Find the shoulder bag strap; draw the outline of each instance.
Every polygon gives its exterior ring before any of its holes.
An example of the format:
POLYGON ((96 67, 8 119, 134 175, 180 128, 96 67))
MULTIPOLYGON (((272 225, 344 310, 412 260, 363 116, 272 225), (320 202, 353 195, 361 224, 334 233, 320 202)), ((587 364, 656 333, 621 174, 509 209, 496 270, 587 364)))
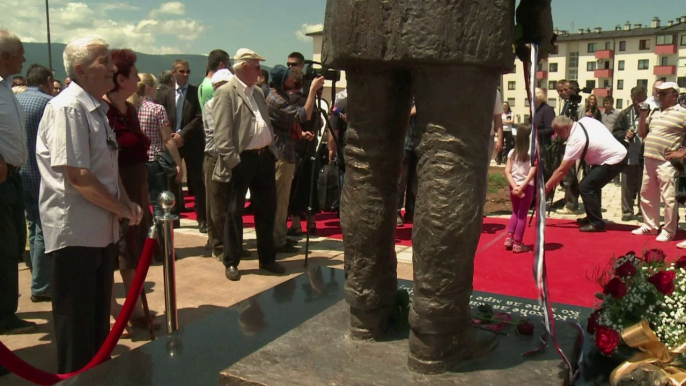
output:
POLYGON ((587 131, 581 122, 576 122, 581 128, 583 131, 586 138, 586 140, 580 161, 581 161, 577 169, 577 177, 585 162, 585 156, 586 156, 589 145, 589 137, 587 131))

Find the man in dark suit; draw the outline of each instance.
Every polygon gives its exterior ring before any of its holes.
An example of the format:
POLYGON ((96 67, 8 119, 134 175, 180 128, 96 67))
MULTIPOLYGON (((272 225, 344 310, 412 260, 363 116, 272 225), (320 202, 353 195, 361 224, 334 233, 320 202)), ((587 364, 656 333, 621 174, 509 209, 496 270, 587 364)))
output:
MULTIPOLYGON (((176 143, 181 157, 186 161, 187 183, 195 198, 195 206, 200 232, 207 233, 205 187, 203 179, 203 164, 205 140, 200 106, 198 98, 198 87, 188 83, 190 72, 188 62, 184 60, 175 60, 173 67, 173 72, 176 83, 175 88, 160 89, 157 95, 157 102, 163 105, 167 112, 173 132, 172 136, 176 143)), ((170 178, 170 189, 177 197, 175 212, 179 213, 184 208, 181 188, 174 180, 170 178)))

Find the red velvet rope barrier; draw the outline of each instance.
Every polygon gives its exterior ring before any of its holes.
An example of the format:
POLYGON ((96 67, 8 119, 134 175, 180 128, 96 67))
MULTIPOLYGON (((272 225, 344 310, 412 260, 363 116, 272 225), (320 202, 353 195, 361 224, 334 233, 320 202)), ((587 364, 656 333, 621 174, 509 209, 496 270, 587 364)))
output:
POLYGON ((153 254, 157 244, 155 239, 148 238, 145 243, 141 257, 133 282, 122 309, 114 325, 102 347, 94 357, 83 369, 67 374, 55 374, 46 372, 36 368, 25 362, 0 342, 0 364, 10 371, 22 378, 34 383, 41 385, 52 385, 92 368, 109 359, 112 351, 116 345, 123 331, 131 316, 135 304, 140 294, 151 263, 153 254))

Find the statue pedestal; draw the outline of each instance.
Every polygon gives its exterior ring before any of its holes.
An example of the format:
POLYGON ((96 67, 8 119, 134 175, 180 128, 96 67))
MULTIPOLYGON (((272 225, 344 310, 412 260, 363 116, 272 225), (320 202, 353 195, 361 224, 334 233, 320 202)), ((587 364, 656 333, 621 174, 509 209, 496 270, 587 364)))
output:
MULTIPOLYGON (((564 385, 566 373, 560 358, 552 345, 544 352, 531 357, 523 357, 521 354, 538 346, 538 340, 542 327, 539 316, 530 316, 536 328, 534 336, 517 335, 514 327, 508 326, 502 331, 509 335, 498 335, 499 346, 491 355, 482 359, 464 362, 450 372, 435 376, 427 376, 410 372, 407 367, 408 331, 389 333, 387 341, 379 342, 355 341, 349 338, 349 308, 344 300, 328 309, 221 372, 220 385, 312 386, 329 385, 429 385, 433 386, 454 385, 564 385)), ((562 348, 569 358, 573 355, 578 332, 566 322, 557 322, 558 340, 562 348)), ((493 300, 500 302, 517 301, 525 309, 534 305, 535 301, 509 298, 493 300)), ((481 294, 475 293, 472 299, 478 299, 481 294)), ((578 308, 571 307, 576 314, 578 308)))

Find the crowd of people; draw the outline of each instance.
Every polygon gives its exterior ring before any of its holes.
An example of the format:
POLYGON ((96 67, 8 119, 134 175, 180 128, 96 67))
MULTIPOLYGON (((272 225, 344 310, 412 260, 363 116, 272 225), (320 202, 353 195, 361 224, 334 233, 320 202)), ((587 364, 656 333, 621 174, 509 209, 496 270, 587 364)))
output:
MULTIPOLYGON (((94 356, 109 332, 109 318, 122 312, 112 293, 114 269, 119 271, 127 291, 131 287, 146 235, 162 209, 156 199, 162 191, 171 190, 177 198, 174 214, 194 210, 200 233, 207 233, 207 249, 225 265, 225 276, 232 281, 240 281, 239 263, 251 254, 243 244, 243 213, 254 212, 259 268, 267 273, 284 274, 285 268, 275 260, 277 253, 299 252, 295 236, 302 235, 304 214, 318 203, 310 201, 312 169, 319 170, 319 158, 334 165, 345 144, 347 117, 347 91, 338 94, 331 109, 319 103, 324 77, 305 77, 303 55, 295 52, 268 72, 259 65, 266 59, 250 49, 240 48, 233 57, 220 48, 209 53, 203 81, 198 87, 189 83, 191 68, 186 60, 177 60, 157 77, 138 70, 136 53, 126 48, 111 49, 101 38, 80 38, 68 44, 64 51, 65 82, 56 81, 51 70, 39 64, 30 65, 25 77, 8 78, 21 72, 25 60, 22 41, 9 31, 0 30, 0 207, 0 320, 0 334, 34 332, 36 324, 17 318, 18 277, 17 264, 24 252, 27 224, 32 270, 31 301, 52 302, 59 373, 79 370, 94 356), (194 198, 194 209, 186 208, 182 186, 184 171, 188 191, 194 198), (331 130, 323 134, 323 110, 329 115, 331 130), (244 207, 249 190, 250 206, 244 207)), ((581 232, 605 231, 601 210, 601 189, 621 175, 623 221, 635 220, 634 205, 638 196, 644 224, 632 233, 656 235, 658 241, 673 241, 678 217, 675 178, 683 168, 686 109, 682 106, 686 92, 672 82, 656 81, 650 101, 643 86, 631 89, 632 105, 621 111, 614 110, 612 97, 604 97, 602 109, 592 94, 581 104, 578 83, 564 80, 557 84, 562 109, 557 114, 542 89, 535 90, 536 114, 530 123, 515 125, 512 112, 497 92, 489 144, 498 164, 504 163, 514 208, 504 246, 517 254, 530 250, 522 243, 526 214, 535 196, 535 169, 542 168, 548 197, 559 184, 565 189, 565 197, 552 205, 565 214, 578 214, 578 197, 582 196, 586 217, 578 219, 581 232), (532 124, 537 127, 542 163, 532 166, 529 147, 532 124), (664 226, 659 223, 660 199, 665 203, 664 226)), ((405 152, 398 189, 398 226, 413 221, 417 187, 417 151, 422 131, 416 121, 417 109, 412 105, 404 143, 405 152)), ((160 324, 146 316, 140 300, 134 307, 130 327, 158 328, 160 324)), ((316 233, 316 223, 308 215, 307 232, 316 233)), ((342 173, 337 173, 337 187, 342 185, 342 173)))
MULTIPOLYGON (((62 85, 44 65, 31 64, 24 77, 18 76, 25 61, 23 44, 15 34, 0 29, 0 171, 0 284, 0 335, 35 332, 36 324, 18 318, 18 263, 24 254, 27 224, 32 273, 31 302, 52 302, 59 373, 67 373, 81 369, 98 351, 109 332, 110 315, 116 318, 122 310, 113 297, 113 271, 119 270, 126 290, 130 289, 148 231, 162 211, 156 199, 161 191, 172 190, 178 199, 174 214, 195 210, 199 232, 208 234, 207 247, 214 257, 224 262, 227 279, 240 280, 239 262, 251 253, 243 247, 243 213, 248 189, 255 221, 259 267, 264 273, 283 274, 286 269, 276 261, 276 254, 298 252, 296 239, 285 237, 302 235, 301 219, 308 208, 311 180, 304 175, 317 166, 311 161, 322 135, 322 104, 316 102, 323 86, 324 77, 305 78, 303 55, 294 51, 287 59, 287 65, 275 65, 269 73, 259 67, 264 58, 250 49, 240 48, 232 58, 223 49, 210 52, 204 80, 198 87, 189 83, 191 70, 186 60, 177 60, 157 78, 151 73, 138 72, 136 54, 128 48, 111 49, 103 39, 86 37, 67 44, 62 58, 68 77, 62 85), (185 169, 186 184, 195 201, 194 209, 186 209, 181 188, 185 169), (289 215, 293 218, 291 228, 286 227, 289 215)), ((161 324, 146 314, 139 298, 125 333, 130 336, 132 327, 158 328, 161 324)), ((330 136, 343 136, 346 117, 341 101, 332 117, 337 129, 330 136)), ((323 151, 327 162, 338 153, 323 151)), ((316 224, 311 220, 307 231, 316 232, 316 224)))
MULTIPOLYGON (((563 80, 557 83, 557 91, 562 103, 558 114, 547 102, 545 90, 535 89, 536 113, 533 120, 538 130, 539 148, 541 152, 541 167, 546 181, 545 190, 551 205, 562 214, 579 214, 578 197, 582 198, 586 216, 577 219, 581 232, 604 232, 605 226, 601 211, 602 188, 613 181, 621 186, 622 221, 640 220, 644 224, 631 232, 636 235, 655 235, 658 242, 671 242, 675 237, 678 220, 678 201, 684 201, 683 194, 678 195, 686 186, 679 186, 678 176, 684 173, 683 161, 686 156, 686 88, 680 88, 676 83, 658 79, 653 86, 652 95, 649 100, 645 87, 638 85, 631 90, 631 105, 621 111, 614 109, 614 99, 610 96, 605 97, 601 109, 596 96, 590 94, 582 104, 578 82, 563 80), (554 190, 558 185, 565 190, 565 198, 552 203, 554 190), (664 205, 664 223, 660 226, 660 212, 661 200, 664 205)), ((498 164, 503 162, 502 153, 507 154, 506 174, 510 187, 513 212, 505 244, 506 248, 518 252, 527 251, 528 247, 520 246, 523 230, 520 226, 535 195, 529 188, 532 181, 528 179, 529 172, 536 168, 524 166, 530 156, 523 154, 525 147, 510 149, 510 145, 495 157, 498 164)), ((495 116, 502 114, 503 127, 512 122, 506 102, 501 110, 496 107, 495 116)), ((526 132, 527 139, 521 141, 528 143, 529 125, 524 123, 515 130, 515 137, 526 132)), ((498 142, 502 144, 505 130, 498 130, 498 142)), ((682 241, 676 247, 686 249, 686 241, 682 241)))

